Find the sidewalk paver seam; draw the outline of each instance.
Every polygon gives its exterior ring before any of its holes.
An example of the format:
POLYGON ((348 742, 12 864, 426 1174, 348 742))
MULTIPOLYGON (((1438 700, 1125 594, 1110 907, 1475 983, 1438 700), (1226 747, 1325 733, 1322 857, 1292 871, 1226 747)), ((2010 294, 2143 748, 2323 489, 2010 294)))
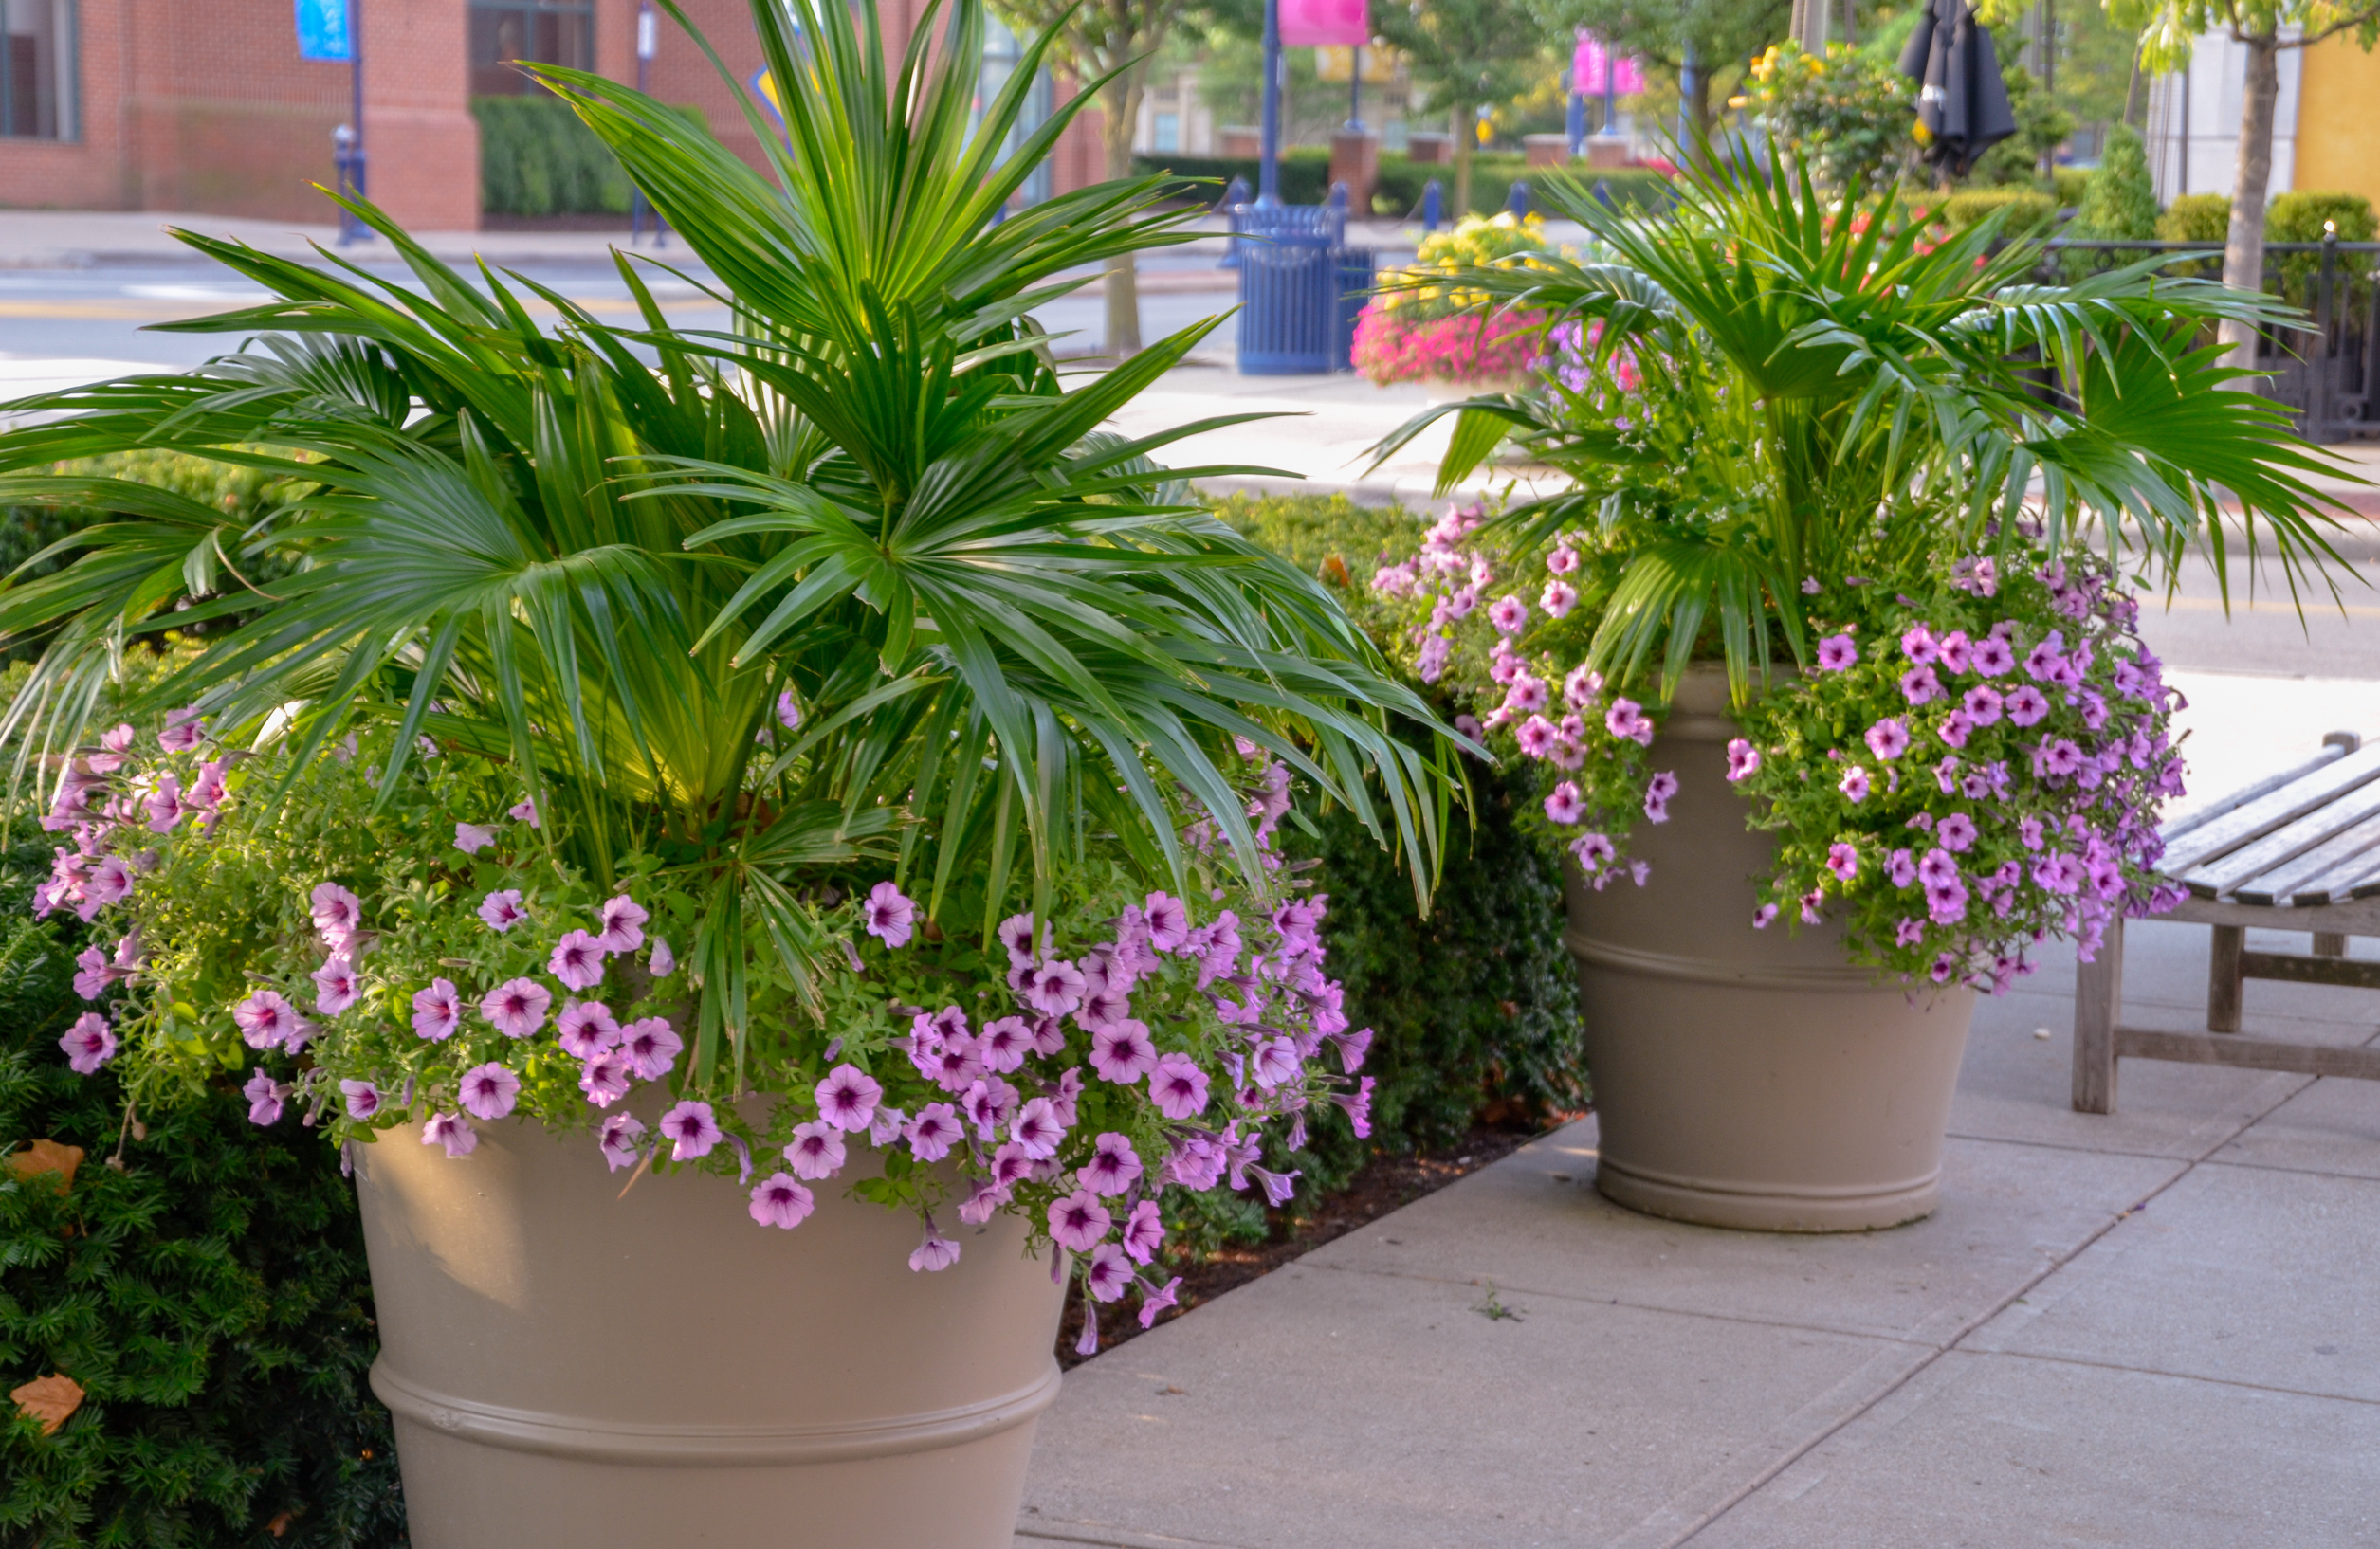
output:
POLYGON ((2380 1399, 2208 1375, 2053 1353, 1998 1348, 1968 1348, 1958 1353, 1980 1359, 2010 1358, 2108 1371, 2298 1397, 2353 1404, 2380 1410, 2380 1399))

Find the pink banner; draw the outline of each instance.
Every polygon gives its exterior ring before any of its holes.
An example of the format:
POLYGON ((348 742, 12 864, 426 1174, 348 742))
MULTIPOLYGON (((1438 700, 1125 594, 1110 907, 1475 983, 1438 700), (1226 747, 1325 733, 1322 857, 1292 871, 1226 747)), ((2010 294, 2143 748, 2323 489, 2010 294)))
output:
POLYGON ((1281 41, 1284 47, 1323 46, 1366 46, 1369 43, 1367 0, 1279 0, 1281 41))
POLYGON ((1602 41, 1584 31, 1578 34, 1572 75, 1573 90, 1584 97, 1602 97, 1608 90, 1617 97, 1640 95, 1645 89, 1641 62, 1633 56, 1611 57, 1602 41))

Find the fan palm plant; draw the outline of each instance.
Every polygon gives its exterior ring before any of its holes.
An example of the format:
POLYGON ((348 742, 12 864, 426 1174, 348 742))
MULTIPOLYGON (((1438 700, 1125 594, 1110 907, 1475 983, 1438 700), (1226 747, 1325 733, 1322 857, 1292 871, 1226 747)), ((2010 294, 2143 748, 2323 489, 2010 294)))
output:
POLYGON ((705 881, 705 925, 688 961, 703 988, 697 1071, 743 1055, 751 963, 807 992, 825 957, 809 885, 862 859, 922 881, 930 918, 959 875, 990 875, 959 928, 990 931, 1013 889, 1045 905, 1053 874, 1092 841, 1119 848, 1152 881, 1181 876, 1181 813, 1200 808, 1256 876, 1255 842, 1231 778, 1235 738, 1281 758, 1401 848, 1424 897, 1455 779, 1426 704, 1397 685, 1321 587, 1192 506, 1150 454, 1219 420, 1129 443, 1096 428, 1200 337, 1193 328, 1071 392, 1031 312, 1109 255, 1183 239, 1182 215, 1158 208, 1156 180, 1102 184, 999 217, 1089 91, 1000 156, 1049 38, 1033 43, 1002 93, 971 120, 985 24, 970 0, 889 64, 870 9, 797 0, 752 8, 784 113, 781 134, 744 100, 773 175, 760 175, 661 103, 597 76, 537 67, 601 137, 710 272, 690 278, 733 310, 725 330, 673 330, 635 266, 618 263, 642 325, 616 329, 535 282, 444 266, 367 203, 350 207, 395 246, 415 282, 381 279, 334 257, 315 267, 186 232, 180 239, 269 289, 268 303, 173 327, 261 338, 189 375, 133 377, 12 405, 53 417, 0 438, 0 502, 88 504, 122 514, 57 546, 75 562, 0 591, 0 638, 48 640, 1 728, 32 758, 76 746, 129 648, 207 624, 128 711, 194 704, 223 726, 284 738, 299 768, 362 720, 395 729, 380 788, 393 792, 418 739, 508 763, 572 861, 603 884, 630 849, 661 854, 705 881), (313 490, 251 528, 167 490, 46 471, 50 464, 134 446, 174 448, 304 482, 313 490))
POLYGON ((1596 238, 1602 261, 1534 255, 1476 267, 1459 277, 1479 311, 1540 313, 1566 367, 1539 397, 1489 396, 1432 409, 1382 442, 1383 458, 1445 413, 1457 418, 1438 476, 1441 494, 1510 441, 1524 457, 1567 475, 1567 488, 1506 511, 1504 533, 1524 548, 1561 531, 1601 532, 1616 564, 1589 658, 1599 668, 1637 671, 1660 645, 1671 680, 1698 648, 1720 647, 1739 695, 1778 647, 1805 661, 1803 595, 1858 574, 1886 578, 1948 544, 1971 554, 2009 545, 2034 525, 2051 550, 2077 539, 2136 552, 2170 582, 2192 545, 2204 542, 2228 595, 2227 500, 2236 501, 2252 562, 2267 538, 2293 590, 2334 559, 2321 498, 2304 477, 2325 466, 2275 403, 2241 391, 2201 334, 2224 319, 2287 327, 2295 316, 2270 299, 2164 274, 2156 257, 2066 286, 2034 284, 2039 244, 2000 240, 1991 222, 1936 245, 1921 220, 1902 220, 1890 193, 1865 217, 1857 189, 1839 210, 1819 195, 1799 160, 1770 179, 1748 162, 1704 155, 1672 218, 1644 223, 1609 209, 1574 184, 1549 183, 1544 198, 1596 238), (1616 361, 1642 386, 1608 391, 1616 361))

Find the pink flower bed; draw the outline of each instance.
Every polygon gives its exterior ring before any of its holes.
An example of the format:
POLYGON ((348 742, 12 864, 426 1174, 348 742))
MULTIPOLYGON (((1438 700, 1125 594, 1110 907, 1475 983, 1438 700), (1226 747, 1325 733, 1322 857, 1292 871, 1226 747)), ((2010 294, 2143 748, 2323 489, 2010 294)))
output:
POLYGON ((1543 352, 1535 332, 1542 319, 1533 313, 1511 313, 1486 319, 1459 315, 1422 321, 1404 321, 1375 300, 1359 318, 1353 343, 1353 364, 1373 381, 1382 386, 1404 381, 1466 381, 1517 376, 1527 374, 1543 352))

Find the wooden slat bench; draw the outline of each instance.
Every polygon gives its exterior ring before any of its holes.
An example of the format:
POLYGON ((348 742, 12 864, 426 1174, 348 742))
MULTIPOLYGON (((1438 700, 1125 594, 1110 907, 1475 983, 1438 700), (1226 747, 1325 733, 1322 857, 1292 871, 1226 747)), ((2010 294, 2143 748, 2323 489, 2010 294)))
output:
POLYGON ((2123 939, 2121 920, 2111 924, 2095 962, 2078 965, 2073 1103, 2078 1112, 2113 1112, 2118 1060, 2129 1057, 2380 1080, 2380 1050, 2241 1037, 2243 983, 2251 977, 2380 990, 2380 962, 2347 959, 2349 936, 2380 937, 2380 745, 2365 749, 2353 733, 2326 736, 2321 756, 2173 821, 2160 830, 2168 845, 2158 869, 2189 889, 2188 899, 2161 918, 2213 927, 2206 1033, 2178 1033, 2123 1026, 2120 1017, 2123 939), (2311 933, 2311 953, 2248 952, 2243 939, 2249 926, 2311 933))

